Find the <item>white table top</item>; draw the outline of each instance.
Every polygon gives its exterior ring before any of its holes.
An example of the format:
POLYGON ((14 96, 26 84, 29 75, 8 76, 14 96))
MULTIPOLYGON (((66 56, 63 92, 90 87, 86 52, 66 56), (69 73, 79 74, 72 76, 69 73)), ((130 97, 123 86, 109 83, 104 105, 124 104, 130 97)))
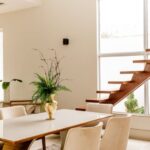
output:
POLYGON ((109 114, 105 114, 82 111, 68 110, 66 109, 56 110, 55 119, 53 120, 46 120, 48 117, 47 113, 43 113, 30 115, 25 116, 16 118, 14 119, 10 119, 2 121, 1 119, 0 124, 0 141, 8 142, 13 143, 19 143, 23 142, 42 137, 49 134, 56 133, 59 131, 61 131, 74 127, 81 126, 94 121, 98 121, 108 117, 110 117, 113 115, 109 114))

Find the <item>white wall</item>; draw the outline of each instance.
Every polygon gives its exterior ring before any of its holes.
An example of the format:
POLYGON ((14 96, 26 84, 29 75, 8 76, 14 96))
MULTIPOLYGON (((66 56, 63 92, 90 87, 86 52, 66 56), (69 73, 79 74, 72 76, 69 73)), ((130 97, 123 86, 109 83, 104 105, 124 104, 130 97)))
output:
POLYGON ((34 72, 40 72, 40 67, 41 63, 37 54, 31 49, 34 48, 42 49, 41 50, 46 53, 48 48, 55 48, 60 56, 65 56, 63 63, 62 62, 63 76, 67 78, 71 79, 65 83, 73 92, 61 92, 58 97, 59 105, 62 107, 68 107, 73 108, 81 104, 84 104, 85 98, 94 97, 96 96, 95 92, 97 87, 96 78, 96 0, 45 0, 43 5, 40 7, 17 12, 0 15, 0 28, 3 28, 4 32, 4 79, 9 80, 13 78, 19 78, 23 80, 23 84, 16 83, 12 84, 11 89, 11 99, 30 99, 33 92, 33 86, 28 84, 34 80, 34 72), (67 36, 70 40, 70 46, 62 46, 62 38, 67 36))

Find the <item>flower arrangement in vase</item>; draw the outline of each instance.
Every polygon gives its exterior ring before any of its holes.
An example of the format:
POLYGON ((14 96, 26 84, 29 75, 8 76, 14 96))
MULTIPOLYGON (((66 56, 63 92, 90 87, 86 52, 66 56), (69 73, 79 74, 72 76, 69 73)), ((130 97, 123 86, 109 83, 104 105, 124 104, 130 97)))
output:
POLYGON ((60 65, 60 61, 62 60, 58 59, 55 49, 50 51, 53 52, 53 57, 51 57, 47 59, 44 56, 42 52, 37 49, 34 49, 39 52, 41 60, 43 64, 42 66, 41 66, 44 72, 43 74, 36 73, 36 78, 37 80, 32 82, 31 84, 33 84, 35 88, 35 90, 32 97, 33 101, 38 101, 39 99, 41 103, 45 108, 45 110, 48 114, 50 120, 53 119, 53 115, 57 108, 57 102, 55 99, 55 95, 60 91, 70 91, 66 86, 62 85, 62 81, 65 80, 61 78, 60 65))

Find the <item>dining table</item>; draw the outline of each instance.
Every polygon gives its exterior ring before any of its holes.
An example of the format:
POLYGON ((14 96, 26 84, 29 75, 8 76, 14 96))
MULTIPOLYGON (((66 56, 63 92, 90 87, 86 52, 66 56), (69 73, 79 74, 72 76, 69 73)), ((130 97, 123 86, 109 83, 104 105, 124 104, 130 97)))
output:
POLYGON ((33 114, 19 117, 11 119, 1 120, 0 121, 0 141, 4 142, 3 150, 27 150, 33 140, 37 139, 42 138, 48 135, 57 133, 69 130, 71 128, 82 126, 86 126, 90 125, 94 123, 98 123, 110 117, 112 117, 112 114, 108 114, 102 113, 83 111, 79 111, 68 109, 60 109, 55 112, 54 119, 50 120, 48 120, 48 114, 44 112, 45 113, 33 114))

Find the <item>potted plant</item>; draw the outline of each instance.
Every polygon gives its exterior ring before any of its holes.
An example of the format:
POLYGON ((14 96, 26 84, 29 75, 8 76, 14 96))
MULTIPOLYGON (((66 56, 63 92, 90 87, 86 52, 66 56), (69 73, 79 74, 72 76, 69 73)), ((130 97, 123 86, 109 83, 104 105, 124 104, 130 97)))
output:
POLYGON ((45 108, 45 110, 48 114, 50 120, 53 119, 53 115, 55 111, 57 108, 57 101, 55 100, 55 96, 58 92, 63 90, 64 91, 70 91, 66 86, 62 85, 62 81, 65 80, 61 78, 60 65, 60 60, 58 60, 56 53, 57 52, 53 50, 50 52, 54 52, 54 56, 51 58, 46 59, 42 53, 42 52, 36 49, 35 50, 39 52, 41 60, 43 65, 40 67, 42 68, 44 73, 42 74, 37 73, 35 74, 36 78, 36 81, 35 81, 30 84, 33 84, 35 88, 35 90, 32 97, 33 101, 37 102, 39 99, 41 103, 45 108))
POLYGON ((18 82, 22 83, 23 81, 20 79, 15 79, 17 78, 13 79, 9 80, 11 81, 6 81, 0 80, 1 83, 2 81, 2 88, 5 92, 5 94, 7 98, 6 98, 9 102, 10 98, 10 89, 9 89, 11 82, 18 82))

